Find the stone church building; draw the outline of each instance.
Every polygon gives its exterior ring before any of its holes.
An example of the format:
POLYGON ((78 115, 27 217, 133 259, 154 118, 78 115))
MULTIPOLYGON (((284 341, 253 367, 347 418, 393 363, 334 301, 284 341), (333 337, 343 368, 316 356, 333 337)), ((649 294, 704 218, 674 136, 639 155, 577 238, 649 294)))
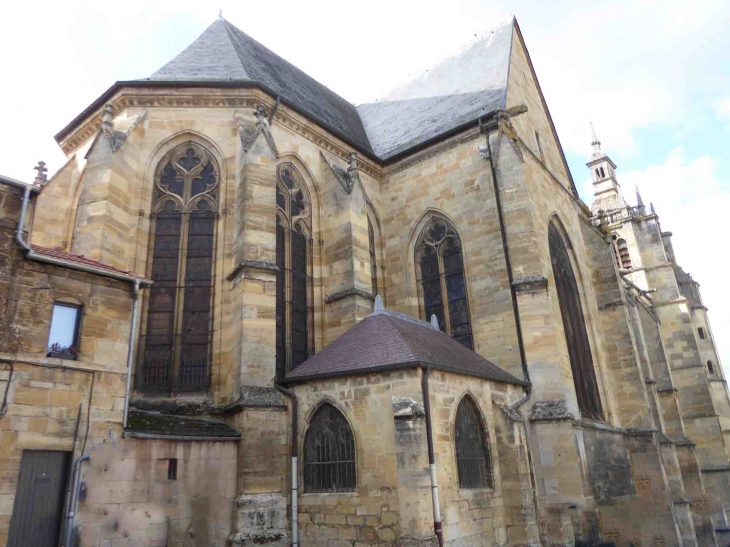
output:
POLYGON ((69 160, 50 178, 41 162, 34 183, 0 177, 0 539, 7 546, 125 547, 606 545, 667 547, 730 545, 727 511, 730 507, 730 400, 699 285, 680 266, 653 207, 627 205, 612 162, 595 137, 589 165, 596 197, 590 209, 580 200, 518 25, 514 19, 378 102, 354 106, 220 17, 194 43, 149 78, 116 83, 55 136, 69 160))

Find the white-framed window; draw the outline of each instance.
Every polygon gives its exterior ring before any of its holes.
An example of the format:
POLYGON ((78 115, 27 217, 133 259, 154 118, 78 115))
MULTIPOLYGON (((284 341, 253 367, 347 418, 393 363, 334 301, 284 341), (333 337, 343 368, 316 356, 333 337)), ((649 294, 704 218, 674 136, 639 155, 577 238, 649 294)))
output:
POLYGON ((62 302, 55 302, 53 306, 47 349, 47 356, 76 360, 78 352, 79 332, 81 313, 81 306, 62 302))

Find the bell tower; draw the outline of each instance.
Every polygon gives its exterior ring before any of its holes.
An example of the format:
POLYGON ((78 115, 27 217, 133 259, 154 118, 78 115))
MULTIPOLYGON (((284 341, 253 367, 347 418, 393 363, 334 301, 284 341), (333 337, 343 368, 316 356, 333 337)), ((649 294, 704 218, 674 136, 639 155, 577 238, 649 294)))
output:
POLYGON ((593 151, 590 160, 586 165, 591 171, 594 189, 594 201, 591 207, 591 211, 595 214, 598 210, 609 211, 625 207, 626 203, 621 192, 621 187, 617 181, 615 172, 616 166, 612 160, 602 151, 601 146, 591 123, 592 143, 593 151))

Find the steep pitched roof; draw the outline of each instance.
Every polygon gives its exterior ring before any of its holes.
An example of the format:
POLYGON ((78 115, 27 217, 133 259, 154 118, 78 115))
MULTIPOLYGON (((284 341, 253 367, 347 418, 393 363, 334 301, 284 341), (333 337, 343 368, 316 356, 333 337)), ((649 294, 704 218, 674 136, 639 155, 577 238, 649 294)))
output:
POLYGON ((410 82, 396 89, 379 102, 363 104, 357 107, 376 155, 382 159, 387 159, 486 115, 505 106, 508 73, 514 24, 513 18, 482 37, 457 54, 446 59, 410 82))
POLYGON ((494 111, 505 107, 506 90, 513 32, 518 28, 514 19, 496 28, 454 56, 450 57, 419 77, 395 90, 382 100, 356 107, 220 17, 213 23, 185 50, 148 78, 117 82, 54 137, 59 143, 87 118, 98 113, 105 103, 124 87, 172 86, 231 87, 258 86, 317 123, 361 152, 381 162, 391 160, 404 153, 466 127, 494 111))
POLYGON ((384 310, 375 312, 355 325, 329 345, 287 374, 285 383, 296 383, 328 377, 344 376, 418 366, 427 366, 444 371, 518 385, 527 385, 523 382, 430 325, 399 313, 384 310))
POLYGON ((367 151, 371 150, 367 135, 356 109, 353 105, 222 18, 218 18, 190 46, 147 79, 153 81, 203 82, 210 81, 246 81, 260 83, 287 102, 301 109, 315 120, 331 128, 367 151))

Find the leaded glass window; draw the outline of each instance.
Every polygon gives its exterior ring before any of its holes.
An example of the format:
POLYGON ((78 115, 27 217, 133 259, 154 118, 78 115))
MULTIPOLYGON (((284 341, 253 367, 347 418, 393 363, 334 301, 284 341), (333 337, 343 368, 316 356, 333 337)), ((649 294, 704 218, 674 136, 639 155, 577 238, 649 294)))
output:
POLYGON ((371 289, 373 297, 378 295, 378 283, 377 264, 374 229, 370 219, 368 216, 368 227, 369 249, 371 268, 371 289))
POLYGON ((457 409, 455 423, 455 446, 459 483, 460 488, 472 488, 493 487, 491 458, 487 434, 478 409, 475 403, 469 396, 464 396, 457 409))
POLYGON ((277 205, 276 256, 278 268, 276 294, 276 372, 278 378, 283 378, 287 372, 294 369, 308 358, 313 351, 313 331, 311 327, 313 320, 310 267, 311 261, 311 204, 304 180, 292 163, 281 163, 277 169, 277 184, 276 201, 277 205))
POLYGON ((472 331, 470 321, 461 243, 457 233, 448 222, 435 216, 424 227, 416 245, 416 268, 421 302, 426 320, 430 320, 432 315, 436 315, 441 330, 467 347, 473 349, 472 331))
POLYGON ((212 322, 216 221, 218 202, 219 179, 217 163, 206 149, 194 142, 187 142, 173 149, 159 162, 154 180, 151 247, 151 277, 153 281, 147 305, 146 330, 141 341, 139 386, 146 390, 199 390, 209 386, 212 322))
POLYGON ((603 419, 603 414, 590 345, 586 329, 584 316, 577 283, 565 242, 556 225, 551 221, 548 232, 550 255, 561 312, 570 362, 579 408, 583 416, 595 419, 603 419))
POLYGON ((355 447, 353 434, 349 424, 344 416, 333 405, 325 403, 316 411, 311 420, 304 442, 304 484, 305 492, 341 492, 354 491, 356 487, 355 447))

